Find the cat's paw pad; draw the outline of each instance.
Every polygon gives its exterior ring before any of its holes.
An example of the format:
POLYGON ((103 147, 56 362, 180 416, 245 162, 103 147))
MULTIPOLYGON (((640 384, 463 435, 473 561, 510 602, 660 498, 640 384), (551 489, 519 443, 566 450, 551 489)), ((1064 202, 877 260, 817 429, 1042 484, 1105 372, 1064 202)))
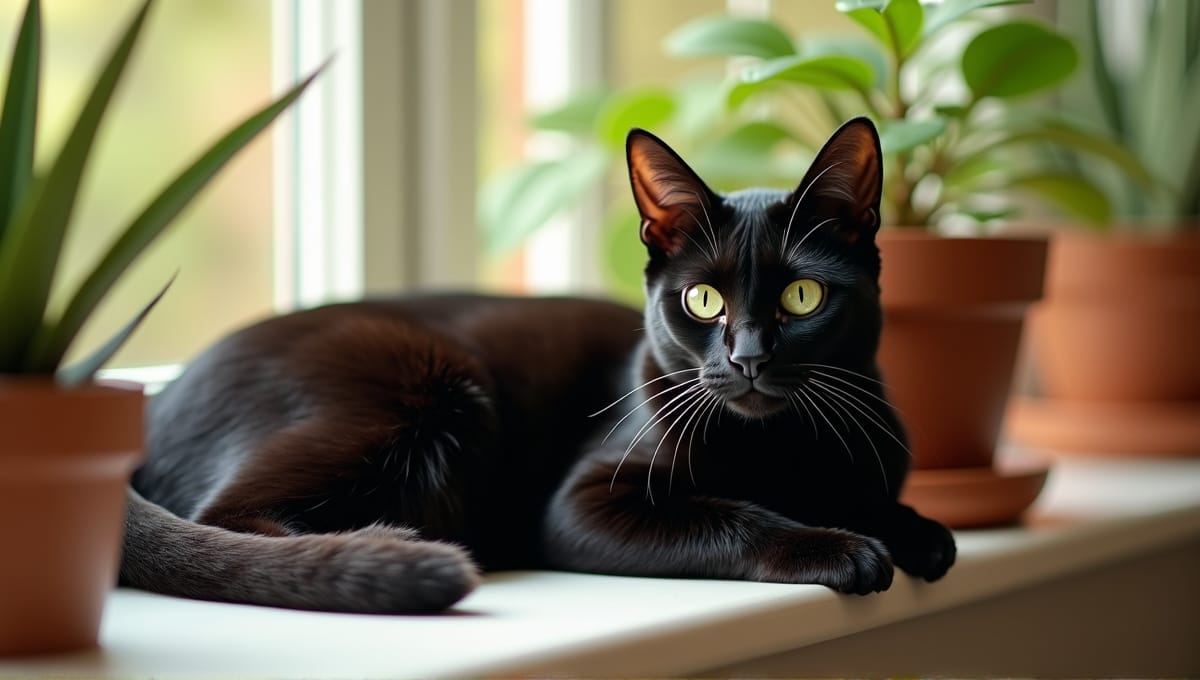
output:
POLYGON ((916 517, 914 522, 903 531, 903 540, 892 540, 891 553, 897 566, 907 573, 931 582, 939 579, 945 575, 956 559, 956 545, 952 533, 938 522, 921 517, 916 517))

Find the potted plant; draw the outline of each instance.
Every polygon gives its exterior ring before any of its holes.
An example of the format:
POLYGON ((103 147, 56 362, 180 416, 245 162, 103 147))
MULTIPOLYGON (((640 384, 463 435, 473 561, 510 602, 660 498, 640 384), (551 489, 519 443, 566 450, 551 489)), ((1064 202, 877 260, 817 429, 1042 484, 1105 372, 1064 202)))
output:
POLYGON ((1115 227, 1061 229, 1052 236, 1045 300, 1033 309, 1030 338, 1039 396, 1019 398, 1014 404, 1011 433, 1020 442, 1063 453, 1179 455, 1200 455, 1200 296, 1200 118, 1192 114, 1200 100, 1200 60, 1191 44, 1200 32, 1200 16, 1186 3, 1148 1, 1120 7, 1127 12, 1118 19, 1112 7, 1090 2, 1064 5, 1064 27, 1077 32, 1094 68, 1063 103, 1067 110, 1100 126, 1130 149, 1165 184, 1166 190, 1147 192, 1121 175, 1110 173, 1072 156, 1066 157, 1067 169, 1094 180, 1114 204, 1115 227), (1106 22, 1110 30, 1116 21, 1122 21, 1122 35, 1134 43, 1121 53, 1101 37, 1106 22))
POLYGON ((270 124, 312 82, 309 78, 226 134, 168 184, 132 220, 58 312, 47 303, 76 196, 94 138, 147 17, 151 0, 141 6, 107 59, 57 157, 37 173, 33 165, 40 80, 41 16, 39 0, 29 0, 18 31, 0 114, 0 541, 4 553, 0 568, 0 655, 57 651, 95 645, 105 596, 116 580, 128 477, 139 458, 142 439, 142 389, 138 384, 95 382, 94 373, 110 358, 166 291, 165 286, 115 337, 76 365, 61 367, 67 348, 89 315, 126 268, 154 240, 233 155, 270 124))
MULTIPOLYGON (((1041 295, 1046 239, 994 236, 994 224, 1016 212, 1021 195, 1032 193, 1091 221, 1103 221, 1109 216, 1103 195, 1089 179, 1056 167, 1039 154, 1047 147, 1099 157, 1146 185, 1153 180, 1122 147, 1029 100, 1064 83, 1077 68, 1078 54, 1072 41, 1043 24, 1020 18, 980 19, 980 12, 1005 0, 923 4, 917 0, 848 0, 836 6, 865 31, 863 38, 818 37, 795 41, 773 20, 722 15, 695 19, 666 37, 666 50, 680 57, 719 57, 729 76, 697 86, 590 95, 533 118, 534 127, 571 133, 581 142, 568 158, 529 165, 491 185, 482 200, 484 225, 503 235, 536 228, 536 220, 501 221, 516 206, 534 206, 523 217, 548 217, 602 172, 611 148, 629 126, 678 126, 682 148, 701 174, 730 189, 766 182, 788 185, 803 173, 814 146, 798 123, 831 129, 851 115, 866 114, 878 123, 885 160, 883 230, 878 238, 884 262, 881 284, 886 317, 879 359, 892 398, 908 425, 916 469, 910 479, 907 498, 933 517, 958 526, 1009 520, 1035 498, 1045 477, 1045 468, 1013 472, 992 467, 1026 308, 1041 295), (966 39, 962 49, 941 42, 966 39)), ((617 220, 620 235, 609 240, 631 243, 628 220, 617 220)))

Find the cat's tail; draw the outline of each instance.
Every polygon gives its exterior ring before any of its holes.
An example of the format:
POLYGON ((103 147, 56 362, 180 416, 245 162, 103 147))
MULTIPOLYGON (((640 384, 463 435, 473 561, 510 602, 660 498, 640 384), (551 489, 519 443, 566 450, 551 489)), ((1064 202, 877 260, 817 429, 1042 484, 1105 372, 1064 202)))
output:
POLYGON ((444 610, 469 593, 479 583, 479 572, 464 550, 449 544, 418 540, 410 530, 377 525, 349 533, 273 537, 240 533, 187 521, 150 502, 129 489, 121 584, 164 594, 190 598, 313 610, 376 613, 424 613, 444 610))

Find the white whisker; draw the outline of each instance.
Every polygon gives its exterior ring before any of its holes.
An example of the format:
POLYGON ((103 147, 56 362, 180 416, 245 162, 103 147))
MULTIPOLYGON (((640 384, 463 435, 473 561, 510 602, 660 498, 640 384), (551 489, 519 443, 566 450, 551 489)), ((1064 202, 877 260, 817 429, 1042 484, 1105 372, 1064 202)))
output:
POLYGON ((687 368, 668 373, 648 381, 632 389, 602 409, 589 415, 589 418, 598 416, 615 406, 622 401, 642 389, 654 383, 679 374, 691 371, 700 371, 700 368, 687 368))
MULTIPOLYGON (((846 401, 844 396, 842 397, 835 393, 829 392, 829 396, 834 399, 842 402, 842 408, 859 429, 872 449, 876 458, 884 484, 885 496, 890 496, 890 486, 887 479, 887 473, 882 461, 882 458, 873 440, 861 423, 849 410, 845 410, 847 405, 853 407, 861 413, 864 413, 851 402, 846 401)), ((828 387, 822 383, 821 386, 828 387)))
POLYGON ((610 492, 613 487, 621 466, 635 447, 652 428, 677 410, 678 406, 663 414, 667 409, 680 400, 688 397, 696 392, 703 390, 699 384, 692 384, 683 392, 675 396, 655 412, 635 434, 619 461, 614 471, 613 477, 610 483, 610 492))
POLYGON ((803 202, 808 192, 815 183, 827 172, 840 164, 840 161, 833 163, 820 172, 805 188, 797 200, 790 217, 781 241, 780 252, 786 251, 786 246, 789 233, 799 209, 803 202))
MULTIPOLYGON (((652 506, 655 504, 652 488, 653 465, 659 450, 674 428, 683 418, 693 406, 702 401, 706 396, 708 392, 700 391, 681 404, 675 410, 683 409, 663 432, 659 443, 653 451, 649 462, 647 476, 647 495, 652 506)), ((677 439, 677 445, 682 436, 682 430, 680 435, 677 439)), ((672 471, 675 463, 672 459, 672 471)))
POLYGON ((686 386, 693 386, 700 381, 700 377, 695 377, 668 387, 652 395, 634 407, 615 423, 608 433, 605 436, 601 443, 607 442, 608 440, 624 421, 639 410, 643 406, 658 397, 686 386))
POLYGON ((828 425, 836 437, 840 440, 848 454, 852 464, 854 461, 853 453, 848 444, 832 423, 819 407, 813 397, 815 396, 819 397, 820 395, 814 392, 807 390, 802 390, 797 394, 809 401, 816 412, 828 425))

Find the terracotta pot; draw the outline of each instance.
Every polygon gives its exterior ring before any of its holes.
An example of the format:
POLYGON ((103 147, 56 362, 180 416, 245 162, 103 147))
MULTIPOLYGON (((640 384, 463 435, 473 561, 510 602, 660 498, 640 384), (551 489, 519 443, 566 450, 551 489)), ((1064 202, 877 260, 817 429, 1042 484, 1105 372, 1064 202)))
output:
POLYGON ((883 232, 879 239, 882 261, 881 284, 885 320, 878 358, 890 399, 898 409, 908 431, 914 465, 900 500, 953 529, 1011 523, 1035 500, 1047 477, 1048 467, 1040 462, 1020 471, 995 466, 994 456, 1012 382, 1026 309, 1041 295, 1047 246, 1045 239, 972 239, 940 238, 921 232, 883 232))
POLYGON ((1047 247, 1046 239, 1012 238, 942 238, 906 231, 884 231, 878 239, 882 258, 881 287, 885 318, 879 361, 892 403, 896 405, 909 432, 914 468, 990 468, 1004 415, 1027 308, 1041 295, 1047 247))
POLYGON ((1032 350, 1040 388, 1045 397, 1056 400, 1126 402, 1200 400, 1200 234, 1193 231, 1170 236, 1102 235, 1072 232, 1057 233, 1052 240, 1048 267, 1046 300, 1036 307, 1031 321, 1032 350))
POLYGON ((114 382, 63 391, 50 380, 0 377, 0 554, 0 655, 34 654, 95 646, 105 597, 115 583, 120 556, 126 485, 141 452, 143 399, 141 385, 114 382))

